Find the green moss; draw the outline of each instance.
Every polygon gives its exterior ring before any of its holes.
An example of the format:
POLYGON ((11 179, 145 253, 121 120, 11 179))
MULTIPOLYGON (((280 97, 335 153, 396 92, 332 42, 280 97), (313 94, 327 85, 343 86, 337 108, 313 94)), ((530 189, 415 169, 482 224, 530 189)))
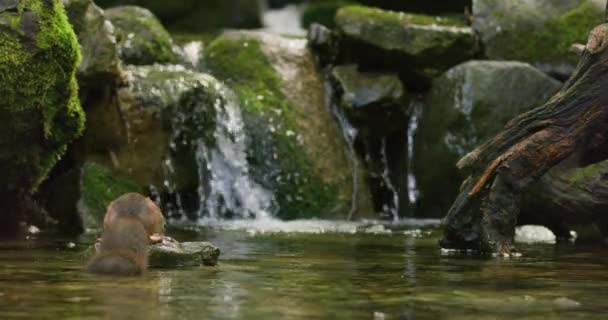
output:
POLYGON ((51 1, 29 0, 19 2, 17 13, 4 12, 0 14, 3 18, 8 15, 13 22, 10 27, 3 24, 0 34, 0 97, 0 119, 3 127, 0 131, 0 167, 5 174, 5 179, 8 189, 34 191, 66 149, 66 145, 81 133, 84 127, 84 115, 78 100, 75 76, 76 68, 80 60, 79 49, 75 34, 67 20, 61 1, 51 1))
POLYGON ((377 8, 354 5, 345 7, 339 10, 337 14, 340 16, 351 19, 362 20, 373 20, 394 27, 402 26, 407 24, 426 25, 453 26, 465 26, 462 20, 447 17, 431 16, 418 14, 414 14, 378 9, 377 8))
POLYGON ((553 63, 566 61, 572 63, 576 63, 577 59, 576 55, 569 52, 571 45, 575 43, 586 43, 589 32, 596 26, 603 23, 603 18, 589 1, 583 1, 581 5, 567 12, 561 16, 552 18, 544 22, 542 26, 536 28, 532 27, 498 33, 493 41, 500 46, 500 53, 501 58, 531 62, 542 62, 553 63))
POLYGON ((280 208, 278 215, 283 218, 305 218, 333 212, 340 204, 338 200, 338 189, 334 184, 326 183, 303 148, 293 134, 298 132, 297 119, 294 108, 281 91, 281 80, 262 51, 260 43, 251 39, 231 39, 223 37, 212 42, 205 51, 205 61, 211 73, 231 86, 239 97, 248 132, 252 140, 248 153, 248 159, 258 181, 265 181, 265 185, 274 191, 280 208), (268 177, 268 172, 278 171, 280 172, 275 176, 268 177), (272 168, 275 164, 279 168, 272 168))
POLYGON ((100 225, 107 207, 109 203, 123 194, 131 192, 141 192, 140 187, 136 184, 124 177, 116 175, 106 168, 95 163, 89 162, 84 164, 81 170, 80 187, 81 192, 80 197, 82 204, 86 209, 86 213, 100 225))

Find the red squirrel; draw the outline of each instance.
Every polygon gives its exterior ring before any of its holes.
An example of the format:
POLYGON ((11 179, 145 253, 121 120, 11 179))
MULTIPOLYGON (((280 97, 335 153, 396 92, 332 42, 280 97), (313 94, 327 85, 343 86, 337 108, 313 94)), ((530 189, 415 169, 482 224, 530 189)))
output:
POLYGON ((148 247, 150 243, 161 241, 163 236, 164 220, 161 210, 152 200, 138 193, 128 193, 118 198, 109 204, 104 218, 102 235, 100 241, 96 246, 96 253, 88 262, 86 268, 89 272, 101 274, 118 275, 140 275, 147 269, 148 261, 148 247))

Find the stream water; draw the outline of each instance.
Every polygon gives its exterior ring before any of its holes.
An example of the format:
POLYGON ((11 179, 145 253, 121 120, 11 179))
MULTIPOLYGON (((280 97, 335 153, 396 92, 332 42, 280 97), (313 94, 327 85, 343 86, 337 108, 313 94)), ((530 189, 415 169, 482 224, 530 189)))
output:
POLYGON ((222 249, 219 266, 148 271, 142 278, 115 278, 87 274, 82 271, 81 251, 94 239, 90 236, 78 239, 48 240, 43 236, 29 240, 0 242, 0 319, 453 319, 599 319, 604 317, 608 295, 608 253, 605 249, 539 244, 519 245, 524 256, 513 259, 488 259, 443 253, 436 247, 439 230, 431 228, 413 229, 406 223, 391 231, 380 226, 365 226, 347 222, 307 221, 303 222, 279 223, 267 229, 235 222, 216 228, 205 228, 195 232, 168 232, 180 240, 210 240, 222 249))

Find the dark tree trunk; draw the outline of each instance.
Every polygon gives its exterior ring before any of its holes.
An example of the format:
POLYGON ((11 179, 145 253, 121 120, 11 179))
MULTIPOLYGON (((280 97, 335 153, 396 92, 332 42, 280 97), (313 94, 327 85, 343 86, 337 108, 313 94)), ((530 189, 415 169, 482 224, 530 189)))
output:
POLYGON ((608 135, 608 23, 597 27, 592 31, 578 66, 573 75, 559 92, 544 105, 515 118, 495 137, 460 160, 457 166, 470 174, 461 187, 461 192, 446 215, 446 226, 441 244, 445 248, 470 249, 505 254, 510 253, 516 224, 522 203, 522 195, 549 170, 576 152, 584 151, 592 145, 603 145, 608 135))

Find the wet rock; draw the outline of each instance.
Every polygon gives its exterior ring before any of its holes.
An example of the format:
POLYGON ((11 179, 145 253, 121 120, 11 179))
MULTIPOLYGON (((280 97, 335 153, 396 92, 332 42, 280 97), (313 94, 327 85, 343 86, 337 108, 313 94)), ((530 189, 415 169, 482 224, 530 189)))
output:
POLYGON ((371 187, 376 211, 385 213, 387 218, 393 219, 396 215, 406 216, 408 207, 405 203, 407 199, 407 178, 408 146, 407 139, 408 117, 408 95, 397 74, 363 72, 359 71, 357 65, 342 65, 332 68, 331 76, 337 94, 338 104, 356 130, 355 145, 366 165, 368 174, 367 178, 371 187))
POLYGON ((172 63, 176 62, 177 58, 173 48, 174 45, 170 35, 153 13, 147 9, 135 6, 122 6, 111 8, 105 11, 107 18, 111 21, 114 26, 117 40, 120 58, 127 64, 142 65, 147 65, 157 63, 172 63))
MULTIPOLYGON (((148 253, 148 264, 150 268, 171 268, 205 266, 213 266, 217 265, 220 253, 220 249, 208 242, 185 242, 181 243, 169 237, 165 237, 161 243, 150 245, 148 253)), ((83 260, 86 261, 94 255, 96 246, 92 245, 83 252, 83 260)))
POLYGON ((436 17, 403 13, 359 6, 348 6, 339 10, 335 18, 337 27, 345 39, 344 46, 341 51, 343 61, 356 61, 365 67, 398 71, 411 78, 411 82, 416 82, 416 79, 433 77, 457 64, 473 58, 477 50, 476 43, 471 28, 464 26, 462 22, 449 18, 436 17))
POLYGON ((332 75, 342 90, 342 100, 344 107, 355 110, 376 105, 385 105, 399 106, 405 97, 405 91, 401 82, 396 74, 388 74, 359 72, 357 66, 352 64, 333 67, 332 75))
POLYGON ((6 226, 13 223, 10 212, 20 205, 22 197, 27 197, 36 190, 57 162, 64 154, 68 144, 81 134, 84 127, 85 118, 77 94, 76 72, 79 56, 77 39, 68 21, 60 1, 3 1, 0 10, 0 72, 3 78, 0 87, 0 168, 2 174, 2 184, 0 191, 3 220, 2 224, 6 226), (2 201, 10 201, 5 206, 2 201))
POLYGON ((517 62, 472 61, 460 65, 451 69, 433 82, 433 86, 426 99, 421 122, 416 137, 416 143, 414 148, 415 160, 414 166, 420 194, 419 205, 420 210, 431 216, 440 217, 446 213, 457 193, 459 185, 463 178, 454 165, 459 159, 499 131, 511 118, 530 109, 541 105, 559 89, 562 85, 528 64, 517 62))
POLYGON ((162 0, 98 0, 97 3, 105 8, 120 5, 135 5, 147 8, 160 18, 164 25, 168 26, 172 30, 196 32, 204 31, 205 32, 228 28, 258 28, 262 27, 261 19, 262 11, 264 7, 262 1, 254 0, 207 0, 203 1, 197 0, 166 1, 162 0))
POLYGON ((208 242, 186 242, 180 243, 172 239, 170 240, 165 240, 161 243, 150 246, 149 259, 149 266, 153 268, 170 268, 194 266, 213 266, 217 265, 218 260, 220 253, 220 249, 208 242))
POLYGON ((474 28, 480 33, 487 57, 496 60, 516 60, 528 62, 545 71, 566 78, 573 70, 578 60, 577 56, 569 52, 572 44, 579 43, 586 43, 589 32, 596 26, 603 23, 605 1, 579 0, 552 1, 548 0, 512 1, 479 0, 473 0, 474 28))
POLYGON ((78 38, 82 59, 78 67, 78 75, 80 85, 86 84, 90 85, 98 85, 106 80, 120 78, 121 72, 117 46, 114 31, 114 27, 110 21, 106 19, 104 12, 91 0, 62 0, 70 23, 74 29, 78 38))
POLYGON ((126 69, 130 82, 129 87, 122 89, 119 94, 120 110, 127 127, 128 143, 114 151, 114 160, 105 158, 113 163, 117 171, 129 176, 141 186, 152 186, 161 193, 195 193, 203 177, 198 176, 199 169, 196 160, 196 147, 199 139, 211 145, 215 139, 214 132, 216 125, 216 110, 226 104, 227 98, 222 91, 226 88, 210 75, 188 71, 178 66, 151 66, 147 67, 130 67, 126 69))
POLYGON ((312 23, 309 28, 307 34, 308 44, 315 54, 320 66, 326 66, 334 63, 338 55, 339 45, 339 41, 335 32, 323 25, 316 23, 312 23))
POLYGON ((230 32, 215 40, 205 51, 205 60, 210 72, 230 85, 235 91, 239 98, 246 130, 251 142, 247 150, 251 174, 258 183, 273 192, 279 206, 277 216, 284 218, 304 218, 314 216, 345 218, 353 207, 359 217, 372 213, 367 186, 357 177, 358 184, 353 184, 353 169, 347 153, 347 146, 328 109, 322 77, 316 68, 312 55, 303 39, 288 38, 270 34, 250 32, 230 32), (354 197, 357 205, 351 206, 354 197))
POLYGON ((58 221, 58 227, 61 231, 72 234, 77 234, 87 229, 96 229, 101 228, 107 205, 113 200, 126 193, 142 191, 142 188, 127 177, 120 175, 108 168, 93 162, 86 162, 79 168, 71 170, 53 179, 51 183, 45 186, 44 191, 46 202, 46 208, 52 217, 58 221))

